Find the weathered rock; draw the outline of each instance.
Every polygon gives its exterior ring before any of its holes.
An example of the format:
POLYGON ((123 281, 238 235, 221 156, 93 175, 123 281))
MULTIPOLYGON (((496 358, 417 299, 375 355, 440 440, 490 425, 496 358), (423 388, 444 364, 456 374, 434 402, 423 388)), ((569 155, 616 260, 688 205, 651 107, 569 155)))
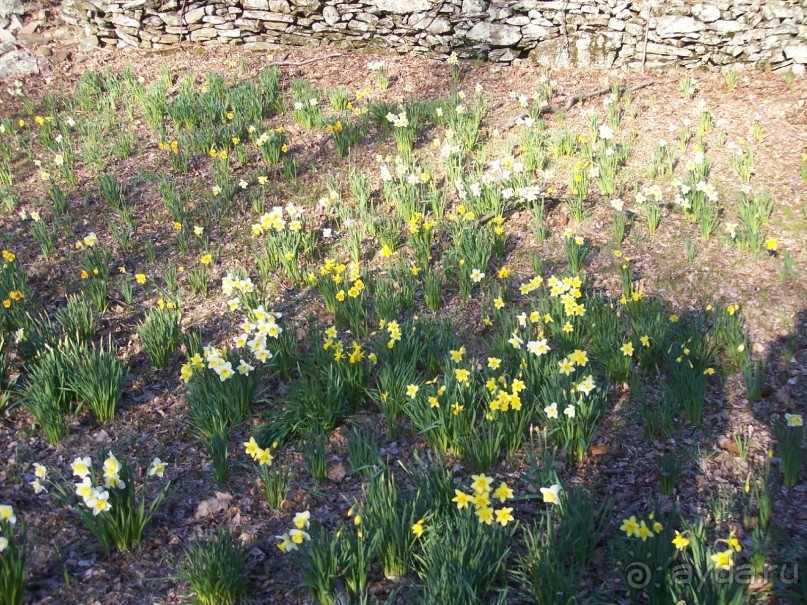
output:
POLYGON ((382 11, 400 14, 414 13, 429 10, 433 4, 432 0, 371 0, 371 4, 382 11))
POLYGON ((705 28, 704 24, 689 16, 680 16, 670 15, 656 18, 656 32, 663 37, 671 37, 680 34, 684 34, 700 32, 705 28))
POLYGON ((34 34, 38 29, 41 25, 41 21, 31 21, 19 30, 19 34, 34 34))
POLYGON ((692 8, 692 14, 704 23, 709 23, 720 19, 721 13, 720 8, 712 4, 695 4, 692 8))
POLYGON ((488 56, 489 60, 493 61, 502 62, 511 62, 517 58, 517 54, 510 48, 503 48, 501 49, 497 49, 491 50, 488 56))
POLYGON ((510 46, 515 44, 521 40, 522 36, 520 28, 512 26, 484 21, 475 24, 467 34, 467 37, 471 40, 493 46, 510 46))
POLYGON ((244 19, 255 19, 263 21, 272 21, 288 23, 293 23, 294 19, 290 14, 265 11, 249 11, 245 10, 242 15, 244 19))
POLYGON ((205 14, 204 7, 200 7, 187 11, 184 15, 184 23, 189 25, 194 24, 200 22, 204 18, 205 14))
POLYGON ((743 31, 746 26, 736 21, 722 20, 718 20, 710 24, 710 28, 723 34, 738 32, 743 31))
POLYGON ((113 13, 109 20, 111 24, 127 27, 137 28, 140 27, 140 21, 133 18, 120 13, 113 13))
POLYGON ((8 18, 14 15, 23 15, 23 5, 22 0, 0 0, 0 17, 4 18, 8 18))
POLYGON ((462 13, 467 16, 472 15, 478 15, 484 13, 487 9, 487 2, 484 0, 463 0, 462 2, 461 9, 462 13))
POLYGON ((4 54, 0 58, 0 78, 15 76, 14 77, 39 73, 40 68, 39 64, 39 60, 27 51, 14 49, 4 54))
POLYGON ((87 53, 92 51, 99 46, 100 42, 98 37, 94 35, 90 35, 83 38, 79 44, 78 47, 79 52, 87 53))
POLYGON ((323 10, 323 17, 325 21, 329 25, 334 25, 340 21, 340 15, 338 10, 335 6, 327 5, 323 10))
POLYGON ((785 57, 792 60, 796 63, 801 64, 807 64, 807 44, 802 44, 798 45, 794 45, 786 46, 783 50, 785 57))

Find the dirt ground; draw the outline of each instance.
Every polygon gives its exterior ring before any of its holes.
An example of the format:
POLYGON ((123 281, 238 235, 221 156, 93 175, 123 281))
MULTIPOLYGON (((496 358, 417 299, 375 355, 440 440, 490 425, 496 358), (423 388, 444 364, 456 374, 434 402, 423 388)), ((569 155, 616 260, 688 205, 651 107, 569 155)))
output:
MULTIPOLYGON (((639 216, 620 250, 633 261, 643 289, 681 309, 698 308, 715 301, 741 304, 756 357, 768 362, 764 399, 752 407, 746 402, 741 374, 726 375, 721 392, 711 393, 703 428, 682 429, 669 441, 646 440, 639 419, 625 410, 619 387, 614 390, 615 403, 599 431, 593 453, 580 467, 560 469, 567 483, 583 482, 614 498, 617 514, 645 509, 657 494, 658 457, 679 447, 699 452, 699 458, 684 469, 674 496, 662 497, 670 508, 677 501, 686 514, 706 514, 708 500, 726 492, 740 493, 750 467, 762 465, 771 439, 768 419, 776 412, 807 412, 807 189, 798 169, 807 150, 807 78, 789 80, 779 73, 740 73, 736 90, 728 91, 722 74, 696 73, 698 95, 685 101, 678 90, 682 72, 619 73, 628 87, 653 81, 632 97, 637 113, 622 126, 638 133, 621 180, 649 186, 648 160, 659 138, 674 141, 683 123, 697 123, 695 100, 704 99, 726 133, 726 141, 750 140, 755 118, 762 124, 763 139, 752 143, 756 160, 754 185, 767 190, 776 205, 769 230, 778 241, 778 253, 752 256, 723 238, 723 219, 715 237, 699 243, 697 257, 690 265, 684 252, 684 235, 697 233, 678 213, 666 209, 657 235, 649 241, 639 216), (742 464, 731 437, 744 432, 754 440, 748 460, 742 464), (793 362, 785 367, 781 351, 788 333, 797 334, 793 362), (794 256, 796 273, 784 284, 780 275, 785 251, 794 256)), ((184 545, 213 526, 230 526, 250 547, 250 603, 308 603, 273 539, 288 523, 288 514, 272 514, 265 506, 237 446, 233 458, 240 461, 224 494, 216 487, 204 446, 197 442, 185 418, 178 359, 163 371, 151 371, 141 345, 132 337, 140 317, 114 304, 98 334, 111 334, 133 363, 116 422, 101 429, 88 416, 76 421, 70 436, 56 447, 49 447, 24 413, 5 414, 0 425, 0 501, 11 502, 26 521, 32 543, 27 601, 45 604, 112 604, 179 603, 187 590, 173 575, 184 545), (149 528, 140 552, 106 557, 74 514, 34 495, 27 485, 32 461, 64 469, 78 453, 110 449, 130 453, 144 464, 154 456, 170 461, 171 494, 149 528), (199 504, 208 499, 221 506, 216 514, 200 514, 199 504)), ((374 84, 366 62, 383 57, 393 77, 387 99, 434 98, 447 92, 450 81, 445 63, 419 56, 383 56, 363 51, 291 48, 269 53, 248 52, 235 47, 182 48, 169 52, 96 50, 88 57, 67 46, 69 57, 53 63, 38 75, 21 79, 28 97, 72 90, 83 71, 131 69, 148 83, 167 67, 176 79, 189 71, 201 75, 214 71, 238 78, 255 77, 269 62, 295 63, 339 52, 329 59, 281 66, 284 87, 301 76, 323 90, 342 85, 353 91, 374 84)), ((520 110, 511 92, 531 94, 544 71, 521 61, 512 65, 463 64, 460 81, 467 91, 481 83, 487 100, 486 135, 490 138, 507 134, 520 110)), ((15 216, 0 217, 4 247, 12 241, 36 288, 51 309, 61 299, 75 269, 58 251, 47 264, 15 216)), ((309 508, 316 519, 337 526, 361 489, 361 479, 347 470, 347 476, 319 487, 302 471, 290 496, 289 509, 309 508)), ((325 133, 303 133, 285 116, 295 150, 309 168, 301 173, 297 204, 315 206, 325 176, 344 174, 345 164, 324 141, 325 133)), ((593 188, 591 214, 578 231, 595 243, 586 268, 596 288, 617 296, 621 287, 608 231, 610 208, 593 188)), ((773 523, 794 556, 807 540, 807 484, 776 494, 773 523)), ((161 157, 154 134, 143 124, 133 158, 111 161, 106 167, 127 179, 159 169, 161 157)), ((599 89, 609 74, 590 70, 551 70, 557 98, 599 89)), ((529 215, 517 212, 506 224, 513 243, 509 263, 528 274, 533 245, 529 215)), ((146 187, 137 209, 156 245, 170 238, 170 224, 156 189, 146 187)), ((384 453, 405 462, 426 446, 409 433, 391 442, 382 429, 381 415, 367 409, 362 417, 375 428, 384 453)), ((224 303, 218 295, 190 304, 183 324, 202 327, 206 337, 215 338, 224 303)), ((224 223, 212 237, 235 256, 243 249, 240 234, 248 225, 248 214, 224 223)), ((620 602, 617 582, 600 558, 596 575, 588 580, 589 592, 614 590, 605 602, 620 602)), ((354 165, 374 167, 376 154, 395 153, 391 141, 375 139, 364 143, 354 165)), ((729 190, 739 182, 724 153, 715 153, 711 178, 729 190)), ((586 132, 586 108, 601 107, 601 96, 575 106, 562 117, 575 132, 586 132)), ((76 203, 92 225, 92 174, 80 174, 76 203)), ((518 485, 527 461, 517 457, 502 464, 495 474, 518 485)), ((346 464, 345 436, 341 430, 331 437, 330 468, 346 464)), ((44 196, 43 185, 34 176, 18 186, 28 207, 44 196)), ((544 178, 564 190, 570 166, 559 161, 544 178)), ((19 99, 6 94, 7 81, 0 92, 0 115, 9 116, 20 110, 19 99)), ((539 249, 546 264, 560 263, 565 254, 556 240, 539 249)), ((558 233, 570 220, 561 207, 549 212, 550 231, 558 233)), ((382 599, 393 587, 377 573, 373 589, 382 599)), ((234 431, 230 442, 237 445, 252 433, 250 425, 234 431)), ((123 260, 131 269, 144 263, 142 250, 123 260)), ((280 397, 284 385, 273 385, 264 407, 280 397)), ((204 180, 202 166, 192 168, 187 178, 204 180)), ((297 470, 305 468, 300 453, 289 451, 297 470)), ((422 134, 423 157, 428 158, 428 140, 437 133, 422 134)), ((769 590, 754 596, 761 602, 776 602, 769 590)), ((472 302, 464 312, 477 319, 482 311, 472 302)), ((562 118, 548 115, 549 128, 562 118)), ((283 310, 282 290, 276 308, 283 310)), ((734 203, 724 202, 728 216, 734 203)))

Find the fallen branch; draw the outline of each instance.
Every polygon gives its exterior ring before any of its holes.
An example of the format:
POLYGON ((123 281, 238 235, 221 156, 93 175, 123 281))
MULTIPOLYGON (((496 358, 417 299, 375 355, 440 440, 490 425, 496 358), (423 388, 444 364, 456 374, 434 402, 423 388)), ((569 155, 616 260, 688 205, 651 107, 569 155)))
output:
POLYGON ((788 124, 789 127, 784 126, 773 120, 766 114, 756 100, 753 94, 749 94, 749 101, 755 110, 765 122, 771 125, 773 129, 778 131, 787 137, 802 141, 807 143, 807 136, 801 134, 793 130, 792 126, 788 124))
MULTIPOLYGON (((611 87, 609 86, 587 93, 581 93, 576 95, 568 96, 564 105, 549 105, 542 107, 540 113, 554 113, 571 110, 574 106, 583 101, 588 99, 606 94, 611 91, 611 87)), ((652 80, 629 88, 622 86, 620 89, 622 93, 628 92, 632 93, 655 84, 657 80, 652 80)), ((518 118, 507 126, 507 130, 513 128, 518 120, 528 116, 524 115, 518 118)))
MULTIPOLYGON (((518 203, 513 204, 508 204, 503 210, 501 214, 502 217, 507 217, 520 209, 526 208, 525 204, 518 203)), ((488 213, 477 219, 477 225, 482 226, 499 215, 495 213, 488 213)), ((552 207, 561 203, 562 199, 546 196, 542 198, 545 205, 549 203, 552 207)))
MULTIPOLYGON (((580 94, 569 97, 563 108, 564 112, 573 108, 576 104, 588 99, 606 94, 611 91, 611 87, 607 86, 589 93, 580 94)), ((655 84, 655 79, 630 88, 620 87, 622 93, 628 92, 632 93, 655 84)), ((559 110, 559 108, 550 106, 549 110, 555 112, 559 110)))
POLYGON ((332 53, 327 55, 319 57, 312 58, 300 61, 279 61, 271 62, 265 65, 265 67, 280 66, 300 66, 315 62, 324 60, 343 56, 343 53, 332 53))

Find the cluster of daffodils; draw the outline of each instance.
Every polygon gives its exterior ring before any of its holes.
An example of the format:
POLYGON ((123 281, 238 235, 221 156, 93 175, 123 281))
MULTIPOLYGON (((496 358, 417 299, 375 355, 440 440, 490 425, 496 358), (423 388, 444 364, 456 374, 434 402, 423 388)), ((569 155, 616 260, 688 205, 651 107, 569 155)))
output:
POLYGON ((274 459, 268 448, 261 448, 253 436, 249 441, 243 443, 245 449, 245 453, 250 456, 258 465, 271 466, 274 459))
MULTIPOLYGON (((319 102, 315 97, 310 97, 307 102, 308 107, 317 107, 319 102)), ((294 110, 299 111, 303 110, 305 104, 301 101, 297 101, 293 103, 294 110)))
MULTIPOLYGON (((335 294, 335 298, 340 302, 344 301, 346 296, 353 298, 357 298, 365 288, 365 284, 361 278, 361 271, 359 263, 351 263, 347 265, 343 263, 337 263, 334 259, 326 258, 324 263, 320 269, 320 275, 323 277, 329 276, 334 285, 340 288, 335 294), (340 286, 344 285, 349 285, 347 291, 340 286)), ((308 278, 309 282, 314 282, 316 278, 312 272, 308 278)))
POLYGON ((726 548, 722 551, 713 554, 709 557, 717 569, 730 569, 734 564, 734 554, 741 552, 742 548, 738 539, 734 536, 732 531, 728 538, 717 540, 717 543, 721 543, 726 545, 726 548))
MULTIPOLYGON (((718 539, 716 543, 725 545, 724 550, 711 554, 710 558, 716 569, 730 569, 734 564, 734 554, 742 551, 741 544, 732 531, 726 539, 718 539)), ((636 534, 636 530, 649 535, 641 539, 645 540, 649 537, 653 537, 653 533, 646 526, 643 520, 639 526, 636 526, 635 518, 632 517, 623 523, 623 529, 630 536, 642 537, 636 534), (624 525, 632 519, 633 522, 627 529, 624 525), (628 529, 633 530, 628 533, 628 529), (645 526, 644 530, 641 526, 645 526)), ((676 530, 675 535, 671 542, 675 546, 677 550, 683 552, 690 546, 691 541, 687 536, 687 532, 682 533, 676 530)), ((657 526, 656 533, 662 530, 660 523, 654 521, 654 527, 657 526)))
MULTIPOLYGON (((518 378, 513 379, 509 386, 505 376, 502 375, 495 379, 491 377, 487 381, 485 385, 491 397, 489 407, 491 411, 508 412, 509 410, 516 411, 520 411, 522 407, 522 402, 519 394, 526 388, 525 383, 518 378)), ((495 358, 489 358, 488 363, 489 367, 498 367, 501 361, 495 358)))
POLYGON ((306 541, 310 540, 310 536, 307 532, 310 526, 310 511, 305 511, 300 513, 296 513, 292 521, 293 527, 287 532, 281 535, 275 537, 280 541, 277 545, 281 552, 287 553, 296 550, 306 541))
POLYGON ((382 319, 379 323, 379 327, 387 331, 389 338, 387 346, 390 350, 394 347, 395 343, 400 341, 402 333, 399 325, 397 321, 391 321, 387 322, 382 319))
MULTIPOLYGON (((251 278, 247 277, 243 279, 233 275, 232 273, 227 273, 222 279, 222 292, 229 297, 235 293, 248 294, 256 290, 251 278)), ((240 303, 237 298, 227 302, 232 310, 236 310, 240 303)))
POLYGON ((525 167, 523 162, 517 160, 510 154, 499 159, 491 160, 488 170, 482 173, 481 179, 484 184, 491 184, 495 182, 507 181, 515 175, 522 174, 525 172, 525 167))
MULTIPOLYGON (((283 127, 279 127, 268 132, 266 130, 258 136, 254 136, 257 130, 254 126, 250 126, 248 130, 250 134, 254 137, 255 146, 261 147, 273 139, 272 138, 284 133, 283 127)), ((286 152, 288 147, 284 144, 280 151, 286 152)))
MULTIPOLYGON (((547 285, 550 290, 550 296, 554 298, 559 297, 564 306, 564 311, 567 316, 581 317, 585 315, 585 306, 577 301, 582 297, 582 281, 579 276, 567 277, 560 279, 553 275, 547 281, 547 285)), ((573 330, 564 328, 564 331, 570 332, 573 330)))
POLYGON ((34 479, 29 484, 37 495, 47 490, 43 482, 47 479, 48 472, 46 467, 38 463, 33 463, 34 471, 34 479))
POLYGON ((389 158, 384 159, 379 156, 376 158, 379 163, 379 175, 382 182, 389 183, 396 179, 403 181, 412 186, 422 185, 430 182, 432 177, 431 173, 416 166, 407 164, 400 156, 396 156, 395 161, 394 168, 390 168, 389 162, 389 158))
MULTIPOLYGON (((266 346, 269 338, 277 339, 283 331, 282 327, 277 324, 277 320, 281 317, 280 313, 268 311, 261 305, 252 311, 240 325, 242 332, 233 338, 234 348, 241 350, 246 349, 256 361, 262 364, 272 359, 273 355, 266 346)), ((247 376, 256 368, 241 356, 238 365, 233 369, 233 362, 228 360, 228 351, 209 345, 203 349, 203 355, 195 354, 181 367, 181 379, 187 384, 196 372, 202 371, 206 368, 214 371, 222 382, 226 381, 236 374, 247 376)))
POLYGON ((414 213, 408 222, 410 234, 415 235, 421 232, 427 232, 433 230, 437 223, 431 218, 426 217, 421 213, 414 213))
MULTIPOLYGON (((677 192, 673 202, 686 211, 692 210, 692 202, 689 196, 693 191, 693 187, 688 184, 680 182, 674 182, 673 184, 676 188, 677 192)), ((719 200, 719 195, 716 189, 713 185, 703 181, 700 181, 695 184, 694 191, 702 194, 711 202, 715 203, 719 200)))
POLYGON ((473 507, 476 516, 480 523, 491 525, 494 521, 504 527, 514 520, 512 507, 501 507, 494 509, 492 503, 497 499, 501 505, 514 497, 514 492, 505 482, 501 482, 497 488, 493 488, 494 479, 483 474, 472 475, 471 494, 455 488, 455 497, 451 500, 456 503, 458 509, 462 510, 467 507, 473 507))
MULTIPOLYGON (((435 395, 428 396, 427 400, 431 408, 439 408, 441 404, 439 398, 445 394, 447 388, 445 384, 438 387, 435 395)), ((468 385, 470 381, 470 371, 459 368, 455 370, 455 377, 460 384, 468 385)), ((409 384, 406 389, 406 396, 413 400, 417 398, 420 388, 417 384, 409 384)), ((465 406, 461 405, 457 400, 449 406, 452 414, 457 416, 465 410, 465 406)), ((426 385, 434 385, 437 379, 427 381, 426 385)), ((383 400, 387 399, 389 393, 383 392, 381 396, 383 400)))
POLYGON ((111 453, 104 463, 104 470, 105 486, 93 486, 91 474, 91 457, 77 457, 71 465, 74 476, 78 477, 82 481, 75 483, 75 494, 83 499, 83 504, 96 515, 111 510, 112 506, 109 502, 109 493, 104 487, 116 487, 123 490, 126 484, 119 478, 120 464, 111 453))
POLYGON ((2 304, 4 308, 10 308, 12 304, 12 301, 19 301, 23 299, 25 294, 20 290, 12 290, 8 292, 8 298, 3 301, 2 304))
MULTIPOLYGON (((654 519, 654 515, 651 513, 647 520, 639 520, 633 515, 628 518, 624 519, 619 529, 625 532, 626 536, 630 538, 636 538, 640 539, 644 542, 648 539, 653 537, 664 529, 662 524, 654 519)), ((689 541, 685 542, 688 546, 689 541)))
MULTIPOLYGON (((0 504, 0 529, 1 531, 4 525, 12 526, 16 524, 17 519, 12 506, 7 504, 0 504)), ((1 534, 0 535, 0 554, 9 546, 9 539, 1 534)))
POLYGON ((453 221, 464 220, 468 222, 473 221, 476 219, 475 213, 462 204, 457 207, 457 212, 449 214, 449 219, 453 221))
POLYGON ((635 203, 638 205, 644 205, 648 200, 652 200, 659 204, 663 199, 663 192, 660 186, 656 184, 651 184, 653 185, 643 187, 635 196, 635 203))
POLYGON ((543 279, 540 275, 536 275, 527 282, 523 282, 519 287, 520 294, 525 296, 531 293, 539 288, 543 283, 543 279))
MULTIPOLYGON (((92 462, 89 456, 75 458, 71 465, 72 475, 81 480, 74 483, 75 494, 82 499, 84 506, 93 512, 94 516, 111 510, 112 506, 109 500, 110 494, 108 490, 113 489, 124 490, 127 486, 120 476, 123 469, 122 465, 112 452, 108 452, 108 456, 104 461, 102 467, 103 484, 93 485, 93 477, 92 462)), ((163 477, 167 465, 157 457, 150 464, 147 474, 153 476, 163 477)), ((38 479, 31 484, 38 493, 44 489, 40 483, 47 475, 47 468, 37 464, 34 469, 38 479)))
POLYGON ((284 208, 279 206, 273 207, 272 211, 264 214, 260 217, 259 222, 252 224, 251 229, 253 234, 258 235, 271 232, 280 232, 287 228, 289 231, 296 232, 300 231, 303 226, 302 221, 303 209, 290 203, 284 208), (288 216, 288 221, 284 217, 284 213, 288 216))
MULTIPOLYGON (((347 358, 350 364, 356 364, 361 362, 365 357, 365 352, 361 345, 357 342, 353 341, 350 351, 346 351, 345 346, 341 341, 337 340, 337 331, 335 326, 332 326, 325 331, 325 338, 322 346, 324 350, 333 350, 333 359, 337 362, 347 358)), ((374 365, 378 361, 376 353, 369 353, 368 358, 374 365)))
POLYGON ((389 112, 386 116, 387 121, 391 123, 394 127, 399 128, 404 128, 408 127, 410 123, 408 119, 407 115, 405 111, 401 111, 400 113, 396 114, 389 112))
POLYGON ((158 148, 163 151, 167 151, 176 155, 179 153, 179 145, 177 140, 173 140, 165 143, 158 143, 158 148))

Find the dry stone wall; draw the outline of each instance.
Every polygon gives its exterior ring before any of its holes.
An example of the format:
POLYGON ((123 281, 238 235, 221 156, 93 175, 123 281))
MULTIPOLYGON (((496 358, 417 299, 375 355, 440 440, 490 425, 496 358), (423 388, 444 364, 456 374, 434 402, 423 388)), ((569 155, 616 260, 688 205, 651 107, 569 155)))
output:
POLYGON ((498 62, 527 57, 550 66, 636 67, 644 62, 649 68, 670 65, 719 68, 729 65, 804 71, 807 60, 807 3, 803 0, 712 0, 697 3, 690 0, 645 1, 607 0, 106 0, 64 0, 60 17, 66 22, 84 27, 91 43, 161 49, 186 41, 204 44, 241 44, 260 49, 281 45, 318 45, 325 42, 348 48, 385 47, 402 52, 426 52, 444 56, 455 51, 461 57, 482 56, 498 62))

